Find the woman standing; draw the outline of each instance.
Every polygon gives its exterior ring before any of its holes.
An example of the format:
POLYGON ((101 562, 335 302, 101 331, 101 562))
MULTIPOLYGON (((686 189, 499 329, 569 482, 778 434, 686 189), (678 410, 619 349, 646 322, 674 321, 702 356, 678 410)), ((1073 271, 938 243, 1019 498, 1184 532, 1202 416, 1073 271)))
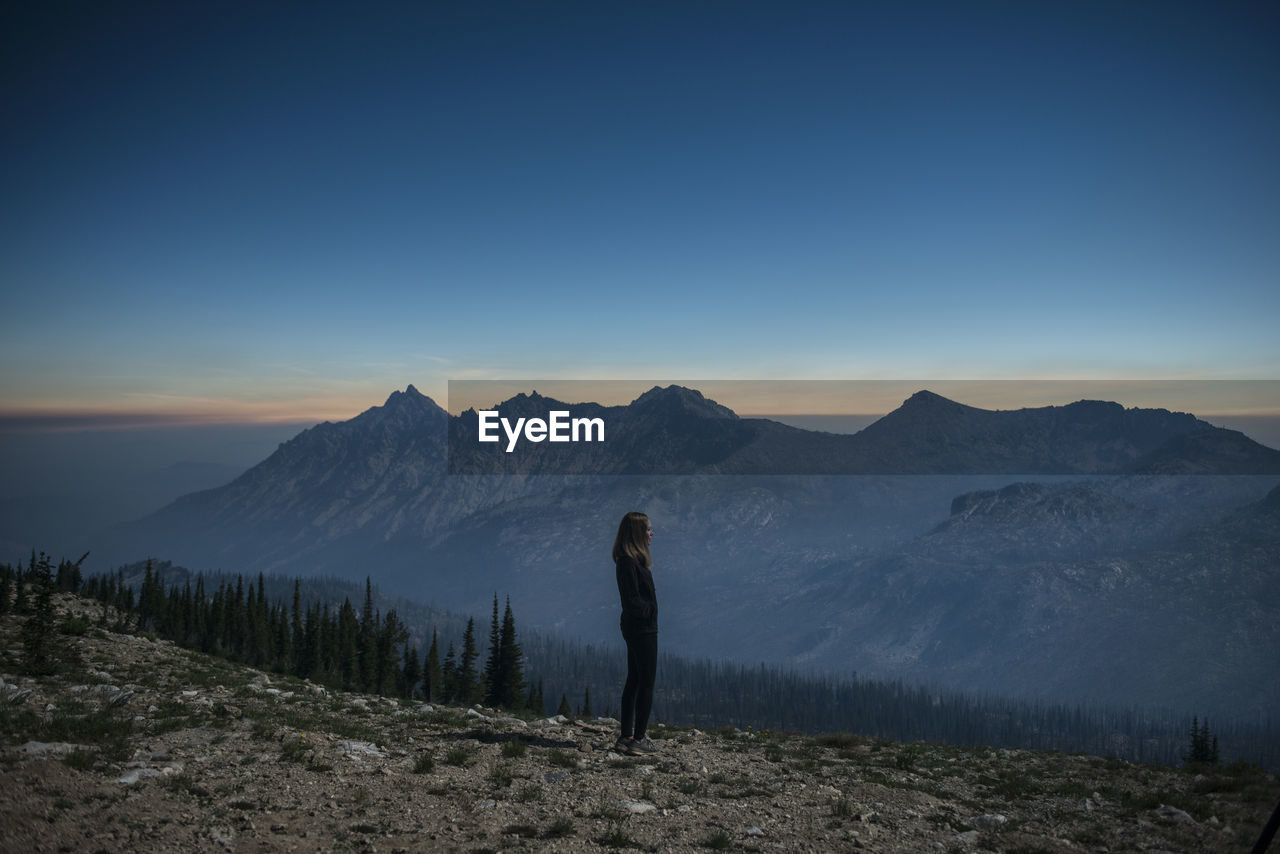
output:
POLYGON ((622 608, 621 629, 627 649, 628 673, 621 701, 621 734, 614 746, 614 750, 632 755, 659 752, 646 734, 647 724, 652 705, 657 659, 657 603, 651 568, 650 543, 653 533, 648 517, 643 513, 629 512, 621 521, 612 551, 622 608))

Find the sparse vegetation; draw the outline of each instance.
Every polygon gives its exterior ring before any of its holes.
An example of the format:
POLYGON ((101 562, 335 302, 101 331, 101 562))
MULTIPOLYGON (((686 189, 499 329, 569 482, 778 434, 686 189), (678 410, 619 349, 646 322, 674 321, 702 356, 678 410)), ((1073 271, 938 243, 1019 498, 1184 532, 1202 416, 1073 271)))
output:
POLYGON ((474 752, 469 748, 461 746, 456 746, 449 749, 445 755, 444 760, 447 764, 459 767, 464 767, 472 763, 474 752))
POLYGON ((722 829, 717 829, 709 834, 698 843, 702 847, 714 850, 726 850, 733 846, 733 839, 727 832, 722 829))
POLYGON ((553 821, 546 829, 543 833, 543 837, 551 839, 557 838, 561 838, 573 835, 575 829, 572 821, 566 818, 560 818, 553 821))
POLYGON ((576 769, 578 766, 578 760, 573 756, 560 749, 556 748, 549 751, 546 756, 547 761, 550 765, 566 768, 576 769))
MULTIPOLYGON (((759 819, 766 848, 845 850, 854 831, 864 840, 904 850, 1037 851, 1044 837, 1115 850, 1141 847, 1219 852, 1245 848, 1273 805, 1276 777, 1249 763, 1179 768, 1137 765, 1093 757, 887 741, 840 733, 814 737, 741 728, 705 733, 671 726, 659 732, 664 751, 649 762, 608 760, 617 721, 558 724, 530 718, 520 722, 485 708, 483 717, 369 695, 314 690, 301 680, 269 675, 137 636, 107 631, 106 636, 64 635, 84 656, 83 672, 63 670, 22 682, 33 693, 27 702, 0 703, 1 773, 23 786, 24 797, 0 803, 1 826, 71 834, 47 849, 115 848, 88 833, 128 833, 140 850, 174 847, 198 826, 236 832, 246 843, 309 833, 318 846, 358 847, 374 840, 413 851, 428 836, 443 850, 539 846, 535 840, 578 837, 573 844, 617 849, 759 849, 746 827, 765 811, 792 819, 759 819), (65 742, 52 766, 36 764, 17 748, 25 742, 65 742), (29 785, 28 776, 50 766, 77 782, 29 785), (973 830, 977 841, 958 842, 956 834, 973 830)), ((0 663, 17 665, 19 628, 26 615, 0 617, 0 663)), ((6 696, 18 696, 6 670, 6 696)))

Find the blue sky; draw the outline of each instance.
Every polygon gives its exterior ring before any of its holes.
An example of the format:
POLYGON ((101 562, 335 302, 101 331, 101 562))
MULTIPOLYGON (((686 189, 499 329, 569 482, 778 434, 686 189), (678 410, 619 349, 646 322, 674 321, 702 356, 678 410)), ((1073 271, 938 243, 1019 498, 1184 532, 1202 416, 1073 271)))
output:
POLYGON ((442 401, 448 379, 525 378, 1280 378, 1280 12, 1268 3, 714 3, 8 4, 0 24, 0 108, 0 413, 150 413, 249 420, 347 418, 410 383, 442 401))

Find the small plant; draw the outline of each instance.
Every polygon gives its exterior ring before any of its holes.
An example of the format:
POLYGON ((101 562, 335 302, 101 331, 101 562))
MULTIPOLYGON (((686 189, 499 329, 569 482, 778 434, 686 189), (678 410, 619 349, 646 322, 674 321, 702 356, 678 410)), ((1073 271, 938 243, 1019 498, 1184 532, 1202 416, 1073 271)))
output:
POLYGON ((64 635, 73 636, 83 636, 88 633, 91 626, 88 620, 82 616, 77 615, 66 619, 61 625, 60 630, 64 635))
POLYGON ((675 787, 677 791, 687 795, 695 795, 699 793, 703 787, 701 782, 694 778, 686 778, 677 782, 675 787))
POLYGON ((65 764, 74 769, 80 771, 87 771, 92 770, 97 759, 97 755, 95 751, 76 748, 64 756, 64 760, 65 764))
POLYGON ((305 736, 300 738, 286 741, 281 746, 281 753, 280 757, 281 761, 303 762, 310 751, 310 747, 305 740, 305 736))
POLYGON ((857 746, 860 742, 858 737, 846 732, 838 732, 818 735, 813 739, 817 744, 822 746, 846 749, 857 746))
POLYGON ((560 767, 569 768, 578 768, 578 760, 572 756, 559 749, 553 749, 547 753, 547 760, 549 764, 560 767))
POLYGON ((516 794, 516 800, 520 802, 528 803, 542 800, 543 794, 541 787, 535 784, 523 788, 516 794))
POLYGON ((511 739, 504 742, 501 753, 504 757, 511 758, 519 758, 524 756, 528 747, 524 741, 517 739, 511 739))
POLYGON ((432 754, 428 753, 421 753, 414 760, 413 772, 416 774, 427 774, 433 772, 435 767, 435 760, 432 754))
POLYGON ((842 819, 849 819, 853 817, 854 813, 852 804, 844 797, 832 802, 832 815, 837 818, 842 819))
POLYGON ((552 822, 542 834, 544 838, 561 838, 573 835, 574 831, 574 826, 571 820, 564 818, 559 818, 552 822))
POLYGON ((496 788, 502 788, 509 787, 512 783, 514 778, 510 769, 502 765, 496 765, 491 768, 488 776, 490 783, 496 788))
POLYGON ((720 829, 713 832, 701 841, 699 846, 715 850, 725 850, 733 846, 733 842, 732 838, 724 829, 720 829))
POLYGON ((897 769, 906 771, 911 769, 915 764, 920 755, 920 749, 917 745, 909 744, 903 746, 898 752, 894 760, 894 764, 897 769))
POLYGON ((464 725, 466 721, 465 714, 456 710, 450 709, 436 709, 424 715, 424 721, 429 724, 451 727, 460 727, 464 725))
POLYGON ((626 848, 639 847, 635 841, 629 836, 625 832, 620 826, 616 826, 597 840, 598 844, 611 848, 626 848))
POLYGON ((448 764, 460 767, 464 767, 472 762, 473 753, 469 748, 458 746, 449 749, 446 753, 444 761, 448 764))

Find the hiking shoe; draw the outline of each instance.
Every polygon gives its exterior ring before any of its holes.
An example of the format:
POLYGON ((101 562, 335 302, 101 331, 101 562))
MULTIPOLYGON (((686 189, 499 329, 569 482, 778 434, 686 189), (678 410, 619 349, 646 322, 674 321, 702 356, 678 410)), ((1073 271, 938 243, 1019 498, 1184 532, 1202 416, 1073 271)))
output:
POLYGON ((634 741, 631 737, 619 737, 611 749, 614 751, 626 755, 634 755, 632 748, 634 741))
POLYGON ((650 754, 659 752, 659 748, 647 737, 640 739, 633 739, 630 745, 633 755, 650 754))

